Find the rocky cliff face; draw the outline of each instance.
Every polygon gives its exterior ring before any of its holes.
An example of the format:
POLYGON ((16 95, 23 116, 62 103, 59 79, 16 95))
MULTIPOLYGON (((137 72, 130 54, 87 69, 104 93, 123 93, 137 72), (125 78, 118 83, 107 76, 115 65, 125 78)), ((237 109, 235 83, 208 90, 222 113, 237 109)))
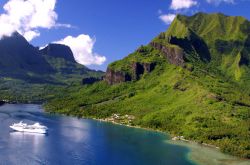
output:
MULTIPOLYGON (((154 62, 149 63, 137 62, 133 62, 131 66, 132 73, 126 73, 122 71, 115 71, 110 68, 108 68, 106 73, 104 77, 104 79, 107 83, 111 85, 123 82, 135 80, 139 80, 142 74, 149 73, 153 71, 156 65, 156 63, 154 62)), ((177 47, 177 46, 170 47, 164 46, 159 43, 151 42, 153 43, 150 43, 151 46, 160 51, 164 54, 169 63, 179 66, 185 67, 184 66, 184 53, 182 49, 177 47)))
POLYGON ((150 45, 159 50, 164 54, 166 58, 169 62, 169 63, 179 66, 184 66, 184 53, 182 49, 177 47, 178 46, 165 46, 159 43, 155 42, 151 42, 150 45))
POLYGON ((135 80, 139 80, 141 75, 145 74, 143 73, 148 73, 152 71, 155 67, 156 64, 154 63, 143 63, 135 62, 131 64, 132 72, 131 74, 120 71, 115 71, 110 68, 108 68, 104 77, 104 81, 111 85, 123 82, 131 81, 135 80))
POLYGON ((132 65, 132 79, 135 80, 139 80, 141 75, 143 75, 145 73, 150 73, 154 69, 156 64, 154 63, 144 63, 134 62, 132 65))
POLYGON ((104 77, 104 81, 105 81, 109 84, 111 85, 123 82, 130 81, 132 80, 131 76, 129 74, 119 71, 115 71, 109 68, 108 68, 104 77))
MULTIPOLYGON (((129 67, 130 72, 125 72, 120 70, 118 71, 109 67, 104 77, 104 80, 109 84, 115 84, 128 81, 134 81, 139 80, 142 75, 148 73, 152 72, 157 64, 157 62, 150 62, 150 60, 147 62, 141 61, 139 60, 135 62, 131 62, 128 67, 129 67)), ((154 50, 147 52, 148 50, 143 48, 139 48, 136 52, 137 53, 141 56, 149 56, 149 54, 156 50, 162 53, 166 59, 170 64, 174 64, 174 65, 183 67, 185 66, 184 53, 183 49, 179 47, 176 45, 162 45, 161 43, 155 42, 150 42, 149 47, 154 50)))

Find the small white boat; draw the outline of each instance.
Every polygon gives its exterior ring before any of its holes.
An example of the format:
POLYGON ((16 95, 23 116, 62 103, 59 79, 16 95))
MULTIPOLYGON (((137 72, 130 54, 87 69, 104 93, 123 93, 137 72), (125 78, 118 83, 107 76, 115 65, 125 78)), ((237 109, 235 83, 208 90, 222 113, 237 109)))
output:
POLYGON ((36 123, 32 125, 29 125, 20 121, 19 123, 15 123, 10 126, 10 128, 11 128, 16 131, 23 132, 35 133, 46 134, 48 129, 47 127, 40 124, 41 123, 36 123))

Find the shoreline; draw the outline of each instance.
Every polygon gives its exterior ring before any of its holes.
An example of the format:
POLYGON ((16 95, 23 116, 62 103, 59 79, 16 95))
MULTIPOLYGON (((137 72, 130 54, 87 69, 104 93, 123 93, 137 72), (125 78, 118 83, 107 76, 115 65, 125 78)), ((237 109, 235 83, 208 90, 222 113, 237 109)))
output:
MULTIPOLYGON (((78 119, 87 119, 94 120, 96 121, 109 123, 122 126, 133 128, 141 129, 149 131, 152 131, 165 134, 170 139, 166 139, 166 143, 168 143, 174 145, 179 145, 187 148, 190 150, 187 155, 187 159, 188 159, 192 162, 198 165, 245 165, 250 165, 250 159, 245 159, 221 152, 219 147, 210 144, 204 143, 199 143, 195 141, 184 139, 186 138, 180 136, 172 135, 170 133, 155 129, 143 127, 136 125, 129 125, 132 124, 118 122, 114 120, 109 120, 109 118, 99 119, 101 118, 89 117, 81 117, 78 119), (214 162, 211 164, 211 160, 212 161, 214 162), (210 157, 206 155, 208 155, 209 153, 210 157)), ((57 113, 54 114, 58 114, 68 116, 68 115, 57 113)), ((77 116, 73 116, 71 117, 75 117, 77 116)))
POLYGON ((199 165, 250 165, 250 160, 226 154, 220 151, 220 148, 214 145, 209 144, 205 143, 199 143, 195 141, 185 139, 184 137, 180 136, 174 136, 166 132, 160 130, 156 130, 151 128, 144 128, 144 127, 128 125, 113 121, 109 121, 104 119, 90 118, 85 118, 87 119, 114 124, 132 128, 143 129, 149 131, 153 131, 165 134, 165 135, 169 135, 170 139, 167 139, 165 142, 169 144, 182 146, 186 147, 190 150, 187 155, 187 158, 192 162, 199 165))
MULTIPOLYGON (((82 118, 85 119, 89 119, 98 121, 102 122, 111 123, 112 124, 124 126, 132 128, 143 129, 144 130, 157 132, 169 135, 170 138, 171 136, 171 135, 166 132, 164 132, 160 130, 154 130, 156 129, 142 127, 137 125, 137 126, 128 125, 117 122, 114 122, 108 121, 104 119, 90 118, 82 118)), ((170 140, 172 139, 168 139, 170 140)))

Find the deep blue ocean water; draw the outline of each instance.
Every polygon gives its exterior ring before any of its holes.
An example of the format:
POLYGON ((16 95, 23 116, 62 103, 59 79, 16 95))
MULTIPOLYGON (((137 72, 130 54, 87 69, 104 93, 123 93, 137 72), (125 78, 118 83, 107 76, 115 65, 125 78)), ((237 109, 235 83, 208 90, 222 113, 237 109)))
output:
POLYGON ((93 120, 81 119, 57 115, 52 115, 44 113, 41 105, 23 104, 7 104, 0 107, 0 165, 5 164, 10 165, 14 164, 27 165, 43 164, 60 165, 113 165, 194 165, 187 157, 188 148, 172 145, 165 142, 169 137, 161 133, 117 125, 93 120), (44 135, 27 133, 14 132, 8 127, 14 122, 22 121, 31 124, 35 122, 39 122, 49 128, 48 134, 44 135))

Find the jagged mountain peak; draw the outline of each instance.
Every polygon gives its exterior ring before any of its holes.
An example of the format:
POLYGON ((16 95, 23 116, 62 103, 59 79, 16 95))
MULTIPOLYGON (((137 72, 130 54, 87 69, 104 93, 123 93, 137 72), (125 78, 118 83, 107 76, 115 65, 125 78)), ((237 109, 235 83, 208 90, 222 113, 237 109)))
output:
POLYGON ((24 37, 17 32, 15 32, 10 36, 4 36, 0 41, 0 58, 1 58, 0 62, 1 74, 15 73, 22 72, 30 72, 42 74, 49 73, 53 72, 53 70, 44 58, 40 55, 39 50, 30 44, 29 43, 24 37))
POLYGON ((75 62, 75 60, 72 52, 69 46, 68 46, 61 44, 51 43, 49 44, 44 48, 39 51, 44 55, 51 56, 58 58, 64 58, 66 60, 73 62, 75 62))

